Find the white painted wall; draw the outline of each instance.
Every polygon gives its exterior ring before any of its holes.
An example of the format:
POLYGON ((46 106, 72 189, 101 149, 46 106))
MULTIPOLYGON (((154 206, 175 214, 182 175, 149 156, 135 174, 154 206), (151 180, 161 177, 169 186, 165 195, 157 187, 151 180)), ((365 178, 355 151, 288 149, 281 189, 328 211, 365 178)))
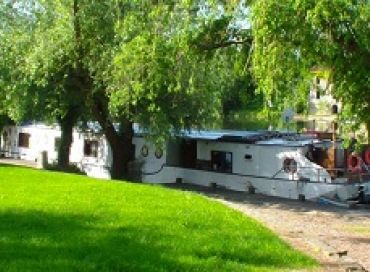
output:
MULTIPOLYGON (((304 194, 307 199, 313 199, 324 195, 332 197, 336 195, 343 199, 356 195, 357 186, 348 184, 330 184, 330 176, 323 168, 311 162, 304 157, 306 147, 299 147, 279 145, 227 143, 212 141, 198 141, 197 148, 197 159, 202 160, 211 160, 211 151, 220 151, 233 152, 233 173, 248 175, 244 176, 233 174, 165 166, 166 160, 166 150, 164 150, 161 159, 155 156, 155 146, 147 142, 144 138, 134 137, 133 142, 135 146, 135 155, 136 159, 143 162, 144 181, 154 183, 174 183, 178 177, 185 182, 207 186, 214 184, 234 190, 247 191, 251 185, 259 192, 264 194, 297 199, 300 194, 304 194), (283 161, 286 157, 295 159, 300 167, 313 167, 312 172, 305 170, 299 170, 294 176, 281 171, 274 180, 270 178, 282 168, 283 161), (299 176, 311 178, 318 169, 324 173, 321 182, 309 183, 298 181, 299 176), (145 144, 148 149, 148 155, 144 157, 140 150, 145 144), (251 155, 253 159, 245 159, 245 154, 251 155), (148 176, 144 173, 154 173, 148 176)), ((55 149, 55 138, 60 136, 60 129, 56 127, 37 125, 5 128, 9 134, 7 143, 2 138, 2 150, 17 152, 22 159, 35 160, 42 151, 48 151, 49 162, 55 161, 57 156, 55 149), (18 148, 18 136, 21 132, 30 134, 30 148, 18 148)), ((73 141, 70 160, 75 163, 90 176, 100 178, 110 178, 109 169, 112 159, 111 150, 104 136, 83 133, 75 130, 73 134, 73 141), (84 157, 84 139, 99 140, 98 157, 84 157)), ((14 157, 19 155, 8 153, 14 157)))
POLYGON ((165 148, 162 148, 163 152, 163 154, 161 158, 157 158, 155 155, 156 148, 153 144, 146 141, 145 138, 141 137, 134 137, 133 139, 133 143, 135 146, 135 156, 136 160, 143 162, 143 166, 142 171, 145 173, 152 173, 160 170, 166 162, 166 152, 165 148), (144 145, 148 148, 148 154, 145 158, 141 153, 141 151, 144 145))
POLYGON ((151 183, 174 183, 178 177, 185 183, 195 184, 203 186, 211 186, 212 184, 236 191, 247 191, 250 186, 255 187, 256 193, 293 199, 298 199, 300 194, 304 195, 307 200, 315 200, 320 197, 323 196, 330 198, 338 198, 344 201, 349 198, 357 196, 357 186, 353 184, 337 184, 313 182, 311 183, 278 179, 273 180, 268 178, 254 177, 248 177, 238 176, 226 173, 221 173, 209 171, 205 171, 166 166, 162 171, 154 175, 150 175, 144 176, 144 181, 151 183))
POLYGON ((258 175, 258 167, 257 163, 259 160, 259 156, 258 147, 254 145, 241 144, 237 143, 226 143, 214 141, 197 141, 197 159, 202 160, 211 161, 211 151, 217 151, 232 152, 232 158, 233 162, 232 171, 234 173, 239 173, 243 174, 248 173, 252 175, 258 175), (252 155, 252 159, 247 161, 244 157, 246 153, 252 155))
MULTIPOLYGON (((297 179, 300 177, 314 176, 313 171, 302 170, 295 176, 291 174, 280 171, 286 158, 293 158, 303 166, 315 168, 321 168, 313 164, 304 157, 304 153, 305 147, 293 147, 285 145, 263 144, 249 144, 199 140, 197 143, 197 159, 202 160, 211 161, 211 151, 223 151, 232 153, 232 173, 255 176, 286 178, 287 179, 297 179), (246 154, 252 156, 251 160, 244 158, 246 154)), ((47 151, 49 164, 57 161, 57 151, 55 145, 55 139, 60 137, 61 132, 59 126, 48 126, 41 124, 35 124, 26 126, 6 128, 9 135, 9 139, 7 144, 3 141, 3 150, 8 149, 15 153, 11 157, 19 157, 22 159, 36 161, 42 151, 47 151), (26 133, 30 134, 30 143, 29 148, 22 148, 18 147, 18 138, 19 133, 26 133)), ((109 169, 112 162, 112 153, 109 145, 104 136, 91 133, 80 132, 74 129, 73 136, 73 142, 71 148, 70 162, 74 163, 89 175, 102 178, 110 178, 109 169), (95 140, 99 142, 98 157, 89 157, 84 155, 84 140, 95 140)), ((164 147, 162 157, 158 158, 155 156, 156 147, 152 144, 148 142, 142 137, 134 137, 133 142, 135 146, 135 157, 137 161, 142 162, 142 171, 147 174, 154 173, 160 170, 166 163, 166 151, 164 147), (144 156, 141 151, 144 145, 148 148, 148 155, 144 156)), ((325 173, 320 177, 329 180, 330 177, 325 173)))
POLYGON ((21 159, 27 160, 31 160, 35 161, 39 155, 43 150, 48 152, 49 163, 50 162, 56 159, 56 153, 54 149, 54 142, 56 137, 60 137, 60 130, 56 127, 50 127, 42 125, 27 125, 29 126, 16 127, 15 130, 16 132, 14 136, 16 143, 15 152, 18 152, 21 159), (28 148, 18 146, 19 134, 21 133, 26 133, 30 135, 28 148))
MULTIPOLYGON (((6 144, 3 140, 1 150, 7 151, 4 154, 9 157, 18 158, 26 160, 36 161, 42 151, 47 151, 49 163, 55 163, 57 159, 57 152, 55 144, 56 138, 60 138, 61 134, 60 128, 57 126, 47 126, 43 124, 31 124, 33 125, 19 126, 10 126, 5 128, 10 136, 6 144), (19 147, 18 145, 19 133, 26 133, 30 134, 29 143, 29 148, 19 147)), ((109 169, 112 159, 110 148, 104 136, 80 132, 74 129, 70 157, 70 162, 76 164, 80 169, 84 171, 90 176, 101 178, 110 178, 109 169), (84 143, 85 139, 96 140, 99 142, 98 155, 97 157, 90 157, 84 156, 84 143)), ((3 139, 3 133, 1 135, 3 139)))
MULTIPOLYGON (((301 150, 303 155, 306 147, 295 147, 279 145, 264 145, 254 144, 232 143, 226 143, 214 141, 198 141, 197 150, 197 158, 200 160, 211 160, 211 151, 221 151, 232 152, 233 158, 233 164, 232 173, 261 176, 267 177, 271 177, 280 171, 283 165, 284 159, 290 156, 281 156, 281 152, 301 150), (245 154, 251 155, 253 159, 245 159, 245 154)), ((280 172, 277 177, 284 178, 293 178, 290 174, 280 172)))

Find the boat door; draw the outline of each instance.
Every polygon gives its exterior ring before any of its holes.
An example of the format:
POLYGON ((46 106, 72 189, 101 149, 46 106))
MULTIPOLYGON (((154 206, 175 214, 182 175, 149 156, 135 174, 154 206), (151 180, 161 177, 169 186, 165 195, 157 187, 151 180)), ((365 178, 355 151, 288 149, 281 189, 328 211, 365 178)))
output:
POLYGON ((181 141, 180 150, 180 163, 181 167, 187 168, 191 168, 195 169, 196 168, 197 156, 197 144, 196 140, 185 139, 181 141))

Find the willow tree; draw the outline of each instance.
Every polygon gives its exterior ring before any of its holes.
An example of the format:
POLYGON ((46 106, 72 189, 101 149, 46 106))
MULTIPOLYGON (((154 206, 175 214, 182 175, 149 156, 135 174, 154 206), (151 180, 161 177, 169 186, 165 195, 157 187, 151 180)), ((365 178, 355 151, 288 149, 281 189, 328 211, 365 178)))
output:
POLYGON ((127 172, 127 166, 132 157, 133 122, 138 122, 152 135, 157 137, 168 135, 171 130, 204 126, 216 116, 220 100, 221 87, 227 84, 227 61, 217 49, 210 52, 203 48, 205 37, 196 35, 205 23, 217 17, 215 11, 218 7, 217 1, 210 1, 209 7, 204 9, 204 1, 141 1, 109 0, 20 0, 8 2, 13 5, 13 12, 24 12, 32 26, 28 34, 22 34, 21 28, 14 28, 12 34, 18 33, 21 39, 12 45, 14 35, 8 35, 12 62, 5 66, 20 73, 11 73, 10 82, 16 79, 22 79, 15 86, 8 84, 6 95, 13 106, 20 100, 19 109, 45 108, 39 112, 43 117, 51 116, 59 121, 67 140, 61 146, 68 150, 71 140, 71 129, 82 112, 89 112, 93 118, 98 121, 111 148, 113 160, 111 170, 112 178, 123 177, 127 172))
MULTIPOLYGON (((207 10, 202 9, 204 1, 92 1, 74 0, 73 10, 75 41, 78 45, 76 54, 81 68, 78 73, 82 92, 91 107, 91 113, 100 124, 111 147, 113 159, 111 173, 113 177, 121 177, 127 173, 128 162, 132 159, 133 122, 137 122, 151 135, 157 140, 167 138, 171 131, 209 126, 218 114, 222 89, 231 84, 228 78, 230 64, 220 51, 207 52, 203 47, 204 39, 198 34, 206 22, 219 18, 215 11, 219 8, 217 3, 209 3, 207 10)), ((229 47, 235 42, 228 42, 229 47)), ((231 39, 227 35, 223 39, 231 39)))
POLYGON ((244 91, 246 94, 251 85, 248 67, 251 40, 251 31, 242 24, 247 11, 242 1, 230 1, 223 3, 219 1, 177 1, 170 5, 164 1, 153 5, 140 4, 140 9, 130 14, 120 26, 122 38, 127 40, 119 49, 114 59, 110 107, 117 114, 131 112, 131 118, 142 125, 154 135, 167 134, 175 129, 201 127, 211 127, 215 119, 219 119, 221 105, 226 108, 231 99, 239 100, 244 91), (242 81, 245 89, 233 91, 237 81, 242 81), (128 27, 131 22, 136 23, 128 27))
MULTIPOLYGON (((113 59, 110 92, 110 105, 112 112, 118 116, 128 116, 131 121, 139 123, 151 135, 155 135, 159 140, 168 137, 171 132, 183 129, 198 128, 210 126, 218 119, 222 92, 232 82, 231 77, 227 77, 233 64, 228 62, 230 60, 225 52, 215 51, 209 52, 205 47, 205 39, 200 34, 205 20, 211 20, 197 14, 202 7, 197 4, 188 5, 188 1, 179 1, 172 5, 165 4, 147 5, 140 5, 136 10, 129 14, 120 26, 120 33, 123 39, 129 39, 122 44, 113 59)), ((214 46, 215 39, 207 45, 214 46)))
POLYGON ((107 87, 102 80, 102 75, 110 61, 117 44, 115 29, 122 8, 120 1, 113 1, 58 0, 54 1, 34 0, 20 0, 16 1, 6 1, 2 8, 4 14, 11 18, 13 14, 26 19, 20 23, 15 23, 7 25, 7 41, 3 43, 4 59, 11 60, 2 63, 5 71, 2 75, 2 94, 6 99, 6 107, 15 121, 26 118, 47 119, 51 121, 56 121, 61 125, 62 135, 58 155, 58 163, 64 165, 68 164, 70 147, 72 142, 72 131, 74 126, 83 113, 89 113, 101 124, 108 141, 112 148, 113 158, 112 177, 119 177, 123 174, 121 165, 125 161, 116 155, 127 148, 116 131, 109 113, 107 87))
POLYGON ((3 93, 8 102, 8 109, 17 109, 12 115, 34 117, 28 110, 41 109, 37 112, 41 117, 51 116, 60 122, 63 138, 59 154, 67 154, 64 159, 59 156, 60 161, 67 161, 73 127, 82 111, 90 113, 93 119, 98 121, 111 147, 113 160, 111 171, 112 177, 122 177, 127 171, 127 166, 132 154, 131 149, 133 133, 133 123, 138 121, 157 135, 173 127, 177 129, 199 125, 210 119, 218 102, 218 95, 208 87, 215 83, 215 77, 207 75, 207 59, 192 52, 188 47, 189 35, 196 29, 191 29, 192 21, 196 18, 199 5, 188 1, 173 2, 109 0, 100 1, 74 0, 47 1, 41 0, 18 0, 7 3, 12 12, 24 15, 29 21, 31 26, 27 32, 23 32, 24 24, 14 25, 7 36, 9 49, 3 56, 11 56, 10 62, 2 62, 10 74, 3 73, 7 87, 3 93), (133 74, 124 75, 126 80, 121 80, 117 74, 128 66, 133 71, 138 71, 147 64, 152 65, 137 75, 148 79, 141 82, 140 91, 133 74), (141 50, 149 53, 144 62, 140 61, 141 50), (136 103, 133 99, 132 90, 137 90, 136 103), (154 25, 156 33, 150 29, 150 24, 154 25))
POLYGON ((64 21, 59 17, 66 12, 59 1, 49 2, 47 5, 41 1, 24 1, 5 1, 1 7, 1 15, 3 16, 1 50, 1 62, 2 72, 0 72, 1 90, 3 97, 2 109, 16 122, 34 120, 53 122, 57 121, 61 128, 62 134, 58 152, 58 165, 62 168, 68 167, 73 128, 84 109, 84 100, 80 93, 76 91, 75 80, 75 66, 77 62, 73 52, 74 45, 69 43, 68 36, 73 34, 73 27, 59 26, 64 21))
POLYGON ((328 79, 334 86, 332 93, 334 97, 343 103, 342 118, 351 120, 352 124, 365 123, 370 131, 370 32, 369 28, 370 14, 370 6, 368 0, 349 1, 345 0, 296 0, 290 1, 262 0, 253 2, 251 19, 254 39, 253 70, 260 90, 275 108, 280 109, 285 105, 294 103, 298 98, 305 99, 313 76, 311 69, 321 67, 329 73, 328 79))

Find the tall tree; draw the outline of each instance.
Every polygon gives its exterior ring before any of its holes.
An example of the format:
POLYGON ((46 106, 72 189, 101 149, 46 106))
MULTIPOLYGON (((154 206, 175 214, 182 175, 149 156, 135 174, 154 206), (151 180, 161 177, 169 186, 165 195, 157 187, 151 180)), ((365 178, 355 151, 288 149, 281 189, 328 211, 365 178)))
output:
POLYGON ((252 9, 252 25, 254 40, 253 70, 258 83, 259 90, 264 93, 269 101, 276 108, 280 108, 292 101, 297 101, 297 98, 305 99, 313 76, 311 72, 313 68, 321 67, 329 72, 329 81, 334 84, 333 96, 343 103, 344 109, 341 114, 343 118, 351 119, 353 124, 365 123, 370 131, 370 32, 369 28, 370 14, 370 6, 368 0, 349 1, 345 0, 307 0, 279 1, 262 0, 253 2, 252 9))
POLYGON ((147 6, 143 5, 126 17, 126 21, 122 25, 121 37, 130 37, 128 41, 123 43, 115 56, 112 66, 112 82, 110 94, 110 105, 113 112, 119 116, 127 116, 133 121, 138 123, 153 135, 166 137, 174 129, 179 131, 184 128, 201 127, 206 123, 211 124, 217 114, 222 86, 222 68, 227 64, 220 54, 216 53, 209 55, 199 52, 193 43, 193 37, 194 27, 197 23, 194 7, 182 3, 172 6, 161 4, 147 6), (145 13, 147 18, 142 19, 145 13))
POLYGON ((49 3, 49 8, 44 10, 42 5, 34 1, 24 1, 8 1, 1 6, 1 10, 4 17, 2 28, 3 38, 1 57, 2 56, 0 79, 2 83, 3 105, 2 107, 14 121, 33 120, 42 120, 52 122, 57 121, 61 127, 62 134, 58 152, 58 165, 62 168, 67 168, 69 161, 70 147, 72 143, 72 130, 84 108, 84 99, 74 91, 74 74, 73 61, 68 61, 71 47, 63 48, 59 45, 66 41, 64 35, 68 35, 67 31, 63 32, 53 27, 53 23, 60 23, 60 19, 53 21, 56 15, 62 8, 57 2, 49 3))
MULTIPOLYGON (((227 75, 231 64, 218 48, 237 46, 246 42, 235 38, 225 22, 232 24, 231 19, 224 20, 226 12, 220 11, 219 1, 186 1, 71 0, 45 1, 18 0, 17 3, 33 3, 32 8, 26 9, 32 18, 31 42, 28 41, 26 50, 22 50, 17 42, 17 51, 23 52, 21 71, 24 75, 28 99, 46 106, 54 111, 64 131, 70 135, 70 127, 77 119, 81 111, 88 111, 98 121, 111 148, 113 160, 111 174, 114 179, 126 175, 128 162, 132 159, 133 122, 138 122, 152 135, 167 137, 173 129, 178 130, 204 126, 212 122, 220 105, 221 91, 233 83, 227 75), (221 34, 213 36, 213 30, 217 25, 222 26, 221 34), (209 41, 210 33, 212 37, 213 44, 209 41), (35 96, 41 99, 35 101, 35 96), (64 120, 67 125, 63 128, 64 120)), ((22 88, 10 89, 10 93, 15 99, 19 99, 22 88)), ((67 139, 66 146, 71 142, 67 139)))

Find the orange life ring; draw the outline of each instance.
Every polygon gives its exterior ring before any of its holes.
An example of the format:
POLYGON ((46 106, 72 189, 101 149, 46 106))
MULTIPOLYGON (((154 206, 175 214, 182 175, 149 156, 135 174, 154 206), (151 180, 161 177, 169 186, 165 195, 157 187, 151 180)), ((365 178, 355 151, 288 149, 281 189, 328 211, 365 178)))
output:
POLYGON ((364 152, 363 155, 364 162, 368 165, 370 165, 370 147, 367 147, 364 152))
POLYGON ((349 170, 349 171, 354 172, 361 172, 361 158, 359 156, 355 155, 349 155, 347 159, 347 166, 349 170))

